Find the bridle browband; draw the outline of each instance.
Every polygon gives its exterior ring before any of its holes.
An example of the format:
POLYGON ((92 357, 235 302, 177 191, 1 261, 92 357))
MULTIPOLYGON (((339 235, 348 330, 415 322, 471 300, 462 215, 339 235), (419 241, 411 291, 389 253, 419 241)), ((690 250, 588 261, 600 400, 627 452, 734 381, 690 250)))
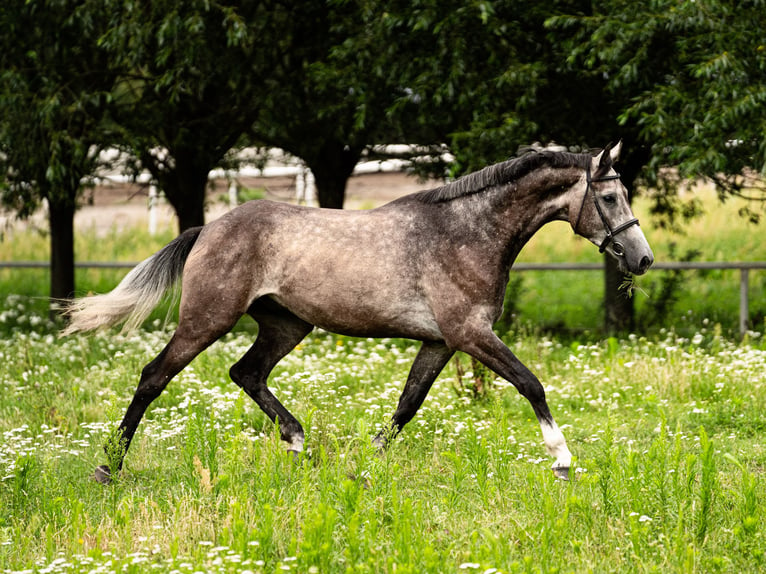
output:
MULTIPOLYGON (((613 250, 617 256, 624 255, 624 249, 622 245, 614 240, 615 236, 625 230, 634 225, 640 225, 637 218, 631 219, 612 229, 604 214, 594 190, 592 195, 597 212, 606 230, 606 236, 599 248, 599 252, 603 253, 608 245, 613 242, 614 244, 613 250)), ((593 179, 591 176, 590 165, 586 167, 586 188, 578 215, 576 223, 573 230, 577 232, 583 210, 590 190, 592 182, 601 182, 619 179, 620 175, 617 173, 593 179)))

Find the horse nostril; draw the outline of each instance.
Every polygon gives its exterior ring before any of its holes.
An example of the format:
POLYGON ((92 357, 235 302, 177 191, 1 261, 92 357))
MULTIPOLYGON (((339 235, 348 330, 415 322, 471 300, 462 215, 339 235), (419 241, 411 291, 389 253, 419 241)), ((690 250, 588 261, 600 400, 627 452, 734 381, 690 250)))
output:
POLYGON ((639 266, 640 270, 642 273, 646 271, 652 264, 653 262, 654 261, 647 256, 644 256, 641 260, 639 266))

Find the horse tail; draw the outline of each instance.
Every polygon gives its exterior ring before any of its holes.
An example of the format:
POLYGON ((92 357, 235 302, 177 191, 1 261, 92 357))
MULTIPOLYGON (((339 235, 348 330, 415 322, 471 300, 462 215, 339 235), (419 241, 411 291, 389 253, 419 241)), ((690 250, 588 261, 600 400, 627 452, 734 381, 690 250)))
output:
POLYGON ((187 230, 160 250, 133 268, 113 290, 106 294, 78 298, 67 305, 65 314, 69 319, 69 325, 61 332, 64 335, 111 326, 124 321, 123 331, 129 331, 139 326, 159 303, 166 291, 176 283, 181 276, 187 258, 203 227, 195 227, 187 230))

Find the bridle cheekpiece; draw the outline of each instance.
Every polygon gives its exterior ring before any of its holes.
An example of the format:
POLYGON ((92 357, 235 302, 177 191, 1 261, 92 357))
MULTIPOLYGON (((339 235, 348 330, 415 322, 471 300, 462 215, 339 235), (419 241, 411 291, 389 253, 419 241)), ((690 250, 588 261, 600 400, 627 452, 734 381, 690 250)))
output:
MULTIPOLYGON (((606 236, 599 247, 599 252, 602 254, 610 243, 614 243, 613 250, 616 255, 620 256, 624 255, 624 249, 621 243, 614 241, 615 236, 634 225, 640 225, 637 218, 630 219, 613 229, 606 218, 600 205, 594 189, 593 191, 593 200, 598 214, 606 230, 606 236)), ((581 217, 589 192, 592 188, 590 183, 615 180, 620 178, 620 174, 608 175, 593 179, 591 176, 590 165, 586 169, 586 188, 578 215, 576 223, 572 230, 577 231, 581 217)))

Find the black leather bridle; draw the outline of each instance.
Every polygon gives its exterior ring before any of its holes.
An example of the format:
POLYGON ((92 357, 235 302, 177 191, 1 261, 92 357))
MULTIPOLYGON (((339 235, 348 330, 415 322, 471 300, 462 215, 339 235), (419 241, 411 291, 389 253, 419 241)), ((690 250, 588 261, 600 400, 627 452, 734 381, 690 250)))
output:
MULTIPOLYGON (((613 250, 616 255, 620 256, 624 255, 624 247, 618 242, 614 241, 615 236, 634 225, 639 225, 638 219, 634 218, 627 221, 612 229, 601 208, 595 190, 593 190, 593 200, 599 216, 606 230, 606 236, 599 248, 599 252, 603 253, 608 245, 613 242, 614 244, 613 250)), ((615 180, 620 178, 619 174, 603 176, 592 180, 590 166, 586 167, 586 188, 578 215, 576 223, 573 230, 577 232, 581 217, 591 186, 591 182, 599 182, 615 180)))

